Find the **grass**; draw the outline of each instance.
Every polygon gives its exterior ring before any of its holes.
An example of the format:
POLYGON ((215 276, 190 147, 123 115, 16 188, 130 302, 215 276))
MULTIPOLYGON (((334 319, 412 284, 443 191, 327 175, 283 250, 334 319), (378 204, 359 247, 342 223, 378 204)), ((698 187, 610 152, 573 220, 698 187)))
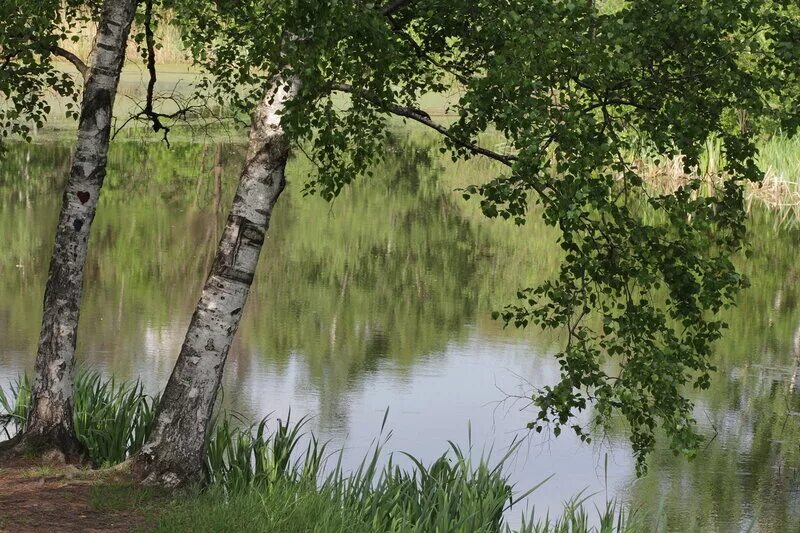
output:
MULTIPOLYGON (((490 529, 473 529, 469 523, 460 524, 448 521, 437 523, 387 526, 369 514, 369 508, 345 506, 328 490, 310 485, 281 481, 268 492, 252 490, 231 493, 214 484, 206 490, 197 490, 176 495, 168 495, 128 484, 104 485, 93 486, 90 495, 90 506, 97 511, 113 511, 136 510, 144 514, 148 531, 171 532, 195 531, 210 532, 242 531, 246 532, 277 531, 284 532, 357 533, 410 532, 414 531, 467 533, 486 531, 508 533, 513 530, 505 525, 490 529)), ((526 518, 517 531, 521 533, 593 533, 640 532, 651 531, 636 515, 630 516, 613 504, 594 510, 595 516, 586 511, 586 498, 576 498, 566 504, 563 513, 556 519, 547 515, 542 519, 532 522, 532 517, 526 518)))
POLYGON ((588 497, 580 494, 565 503, 561 516, 551 519, 549 513, 532 525, 530 530, 535 533, 562 533, 585 532, 609 533, 618 532, 643 532, 648 530, 635 512, 631 513, 626 513, 625 509, 618 508, 614 502, 607 502, 605 508, 595 508, 597 525, 593 525, 590 514, 586 510, 586 504, 588 497))
MULTIPOLYGON (((216 420, 210 435, 205 463, 208 485, 173 495, 99 476, 90 496, 90 505, 98 511, 133 509, 146 514, 153 529, 160 531, 402 532, 413 533, 442 532, 467 533, 598 532, 642 531, 636 516, 627 515, 624 508, 612 502, 593 513, 585 511, 586 498, 577 497, 566 505, 563 516, 537 520, 533 511, 525 513, 519 528, 512 530, 505 521, 506 515, 539 486, 520 493, 509 482, 504 467, 517 449, 514 445, 496 462, 487 454, 474 459, 470 449, 463 450, 453 443, 439 459, 427 465, 409 454, 387 455, 383 451, 386 440, 378 441, 353 472, 343 470, 343 452, 332 453, 306 429, 308 418, 270 421, 266 418, 249 427, 226 415, 216 420), (398 465, 394 457, 400 457, 407 466, 398 465)), ((93 372, 80 372, 75 383, 75 428, 78 438, 86 445, 95 464, 105 466, 122 462, 141 448, 151 427, 158 398, 146 395, 139 383, 120 383, 93 372)), ((0 412, 17 431, 23 429, 31 392, 28 378, 22 377, 12 384, 8 392, 0 392, 0 412)), ((47 477, 48 473, 38 470, 31 475, 47 477)))
POLYGON ((258 532, 266 531, 295 532, 347 532, 372 531, 369 523, 364 521, 362 514, 340 506, 325 493, 291 483, 279 483, 267 494, 256 491, 249 491, 231 496, 217 487, 196 494, 179 501, 174 501, 156 518, 154 530, 165 532, 190 531, 227 531, 258 532))
POLYGON ((173 498, 159 489, 137 485, 127 482, 106 482, 92 487, 89 497, 89 504, 92 509, 103 512, 135 509, 144 510, 148 514, 153 515, 159 506, 172 503, 173 498))
MULTIPOLYGON (((391 455, 382 467, 382 447, 378 444, 353 472, 345 472, 342 467, 342 453, 328 455, 326 446, 302 431, 308 419, 301 419, 293 425, 288 416, 286 421, 278 420, 273 432, 268 432, 266 419, 248 428, 234 427, 228 417, 216 424, 209 443, 206 465, 210 486, 225 494, 220 514, 232 513, 230 520, 236 522, 240 509, 251 509, 245 516, 256 514, 267 522, 253 525, 254 530, 284 530, 282 525, 271 522, 284 520, 287 513, 309 514, 307 507, 321 507, 317 511, 331 523, 320 529, 302 527, 296 531, 401 531, 416 532, 441 531, 498 532, 502 530, 503 513, 514 501, 513 491, 502 471, 503 464, 513 454, 513 449, 493 467, 484 456, 475 462, 456 446, 428 467, 412 456, 408 456, 413 466, 407 469, 395 465, 391 455), (292 495, 296 499, 289 505, 283 500, 292 495), (339 458, 329 469, 328 462, 335 457, 339 458)), ((182 509, 171 515, 179 522, 192 518, 182 509)))
POLYGON ((42 465, 40 466, 32 467, 25 472, 23 477, 30 479, 46 478, 51 477, 55 477, 60 474, 60 470, 52 466, 46 465, 42 465))

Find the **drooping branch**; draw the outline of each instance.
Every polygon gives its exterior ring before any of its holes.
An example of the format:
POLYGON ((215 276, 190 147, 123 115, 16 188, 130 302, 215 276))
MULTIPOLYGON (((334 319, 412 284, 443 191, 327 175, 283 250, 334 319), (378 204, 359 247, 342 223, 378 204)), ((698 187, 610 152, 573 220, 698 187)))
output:
MULTIPOLYGON (((188 123, 190 117, 197 116, 203 116, 204 113, 211 113, 211 108, 205 103, 195 104, 193 99, 188 97, 182 98, 175 87, 171 93, 153 97, 153 100, 172 102, 177 108, 173 113, 163 113, 151 111, 148 112, 144 107, 140 107, 140 111, 130 115, 117 127, 115 127, 112 137, 113 140, 129 123, 137 121, 145 121, 151 123, 154 131, 163 131, 163 140, 169 147, 169 140, 168 135, 171 126, 164 124, 165 121, 172 125, 179 121, 188 123), (153 120, 158 120, 159 128, 157 130, 153 120)), ((215 121, 222 122, 223 118, 219 117, 213 117, 215 121)), ((134 106, 141 106, 140 102, 133 101, 134 106)))
POLYGON ((144 24, 146 49, 146 60, 149 77, 146 95, 146 102, 144 112, 153 119, 153 127, 154 131, 158 131, 163 127, 158 119, 158 116, 153 116, 153 95, 157 79, 157 75, 155 63, 155 38, 152 26, 152 20, 153 0, 147 0, 145 8, 145 20, 144 24))
POLYGON ((385 102, 377 96, 369 92, 344 83, 337 83, 332 85, 333 90, 352 94, 369 101, 392 114, 413 120, 438 132, 460 147, 465 149, 474 154, 484 156, 511 167, 518 156, 508 154, 503 154, 493 151, 461 138, 457 136, 446 127, 433 121, 428 113, 416 108, 405 106, 392 102, 385 102))
POLYGON ((113 139, 129 122, 143 120, 150 123, 154 132, 163 132, 163 140, 169 147, 169 140, 168 136, 170 129, 163 121, 187 120, 189 115, 202 110, 203 106, 193 105, 187 102, 183 105, 178 100, 174 92, 166 98, 178 104, 178 109, 172 113, 163 113, 155 111, 154 107, 156 99, 155 88, 157 80, 156 57, 155 53, 156 45, 155 33, 153 29, 154 20, 153 9, 154 0, 146 0, 145 4, 144 23, 145 48, 144 52, 148 78, 145 100, 138 113, 130 115, 114 132, 113 139))
POLYGON ((75 54, 65 49, 58 46, 54 46, 50 48, 52 53, 63 58, 72 63, 81 75, 84 81, 87 80, 89 73, 89 67, 82 59, 75 54))
POLYGON ((144 27, 145 33, 146 63, 149 77, 146 94, 146 99, 144 107, 139 115, 151 121, 153 132, 163 131, 163 139, 169 145, 168 137, 169 129, 160 120, 165 116, 153 110, 154 100, 154 92, 157 79, 157 74, 155 60, 155 37, 153 29, 153 0, 146 0, 145 7, 144 27))

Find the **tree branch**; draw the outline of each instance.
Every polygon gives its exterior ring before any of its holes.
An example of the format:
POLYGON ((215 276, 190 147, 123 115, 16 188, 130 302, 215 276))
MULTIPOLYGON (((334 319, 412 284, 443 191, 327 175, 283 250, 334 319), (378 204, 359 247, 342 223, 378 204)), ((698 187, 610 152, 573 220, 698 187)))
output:
POLYGON ((513 155, 498 153, 458 137, 447 128, 433 121, 429 114, 419 109, 400 105, 393 102, 385 102, 377 96, 348 84, 336 83, 331 86, 333 90, 350 93, 373 103, 393 114, 413 120, 435 130, 450 140, 456 145, 476 155, 482 155, 510 167, 517 158, 513 155))
POLYGON ((157 76, 155 60, 155 37, 152 25, 153 0, 147 0, 145 6, 145 18, 144 23, 146 50, 146 60, 149 77, 147 88, 145 106, 142 113, 152 121, 152 128, 156 132, 164 129, 164 140, 168 143, 167 138, 169 129, 162 124, 160 120, 160 114, 154 112, 153 108, 154 100, 154 91, 157 80, 157 76))
MULTIPOLYGON (((155 62, 155 39, 154 32, 152 28, 152 18, 153 0, 147 0, 145 8, 145 19, 144 24, 146 48, 146 60, 149 77, 147 88, 145 110, 146 113, 152 113, 153 109, 153 96, 157 78, 155 62)), ((156 128, 156 124, 154 124, 154 129, 156 128)))
POLYGON ((385 16, 390 16, 404 7, 409 4, 415 0, 393 0, 388 3, 381 9, 381 13, 385 16))
POLYGON ((84 81, 87 80, 89 73, 89 68, 84 61, 80 59, 77 55, 65 49, 58 46, 51 47, 51 52, 55 55, 59 56, 67 60, 74 65, 81 75, 84 81))
POLYGON ((143 118, 149 121, 154 132, 163 131, 163 140, 169 146, 168 136, 170 128, 162 122, 161 118, 170 119, 180 116, 185 117, 189 109, 180 109, 171 115, 164 114, 154 111, 155 89, 157 81, 157 75, 155 55, 155 35, 153 29, 153 0, 146 0, 144 18, 145 48, 144 52, 148 74, 148 82, 146 90, 146 96, 144 105, 139 113, 130 116, 115 132, 113 138, 131 121, 143 118))

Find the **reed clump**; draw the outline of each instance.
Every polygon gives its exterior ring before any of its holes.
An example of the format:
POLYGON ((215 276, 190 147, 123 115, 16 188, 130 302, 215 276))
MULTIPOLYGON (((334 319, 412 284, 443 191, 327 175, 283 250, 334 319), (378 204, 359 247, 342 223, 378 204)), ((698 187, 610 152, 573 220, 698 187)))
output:
MULTIPOLYGON (((77 438, 86 448, 90 460, 98 467, 111 466, 122 462, 140 449, 148 436, 155 417, 155 408, 158 398, 146 394, 141 383, 118 382, 112 378, 107 380, 97 371, 82 371, 77 373, 74 391, 73 422, 77 438)), ((13 382, 7 392, 0 386, 0 436, 7 438, 24 429, 30 405, 31 384, 26 374, 13 382)))
MULTIPOLYGON (((747 184, 745 191, 745 202, 748 212, 755 207, 765 208, 777 214, 781 222, 800 222, 800 137, 788 137, 777 135, 760 142, 758 160, 759 166, 764 173, 764 179, 759 183, 747 184)), ((692 180, 701 179, 703 183, 702 192, 707 194, 721 187, 725 176, 721 169, 725 167, 725 161, 720 139, 711 139, 707 142, 698 167, 685 171, 683 158, 661 159, 646 157, 638 158, 636 164, 637 170, 650 188, 659 193, 669 193, 692 180)))

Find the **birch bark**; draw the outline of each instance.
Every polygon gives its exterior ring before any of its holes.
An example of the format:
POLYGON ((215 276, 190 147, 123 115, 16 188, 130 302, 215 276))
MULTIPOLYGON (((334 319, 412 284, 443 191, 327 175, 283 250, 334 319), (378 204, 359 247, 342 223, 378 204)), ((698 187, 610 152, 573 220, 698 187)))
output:
POLYGON ((289 145, 281 123, 281 116, 286 104, 296 95, 300 85, 298 77, 274 79, 253 114, 246 160, 228 219, 218 246, 215 259, 192 318, 176 364, 162 396, 151 435, 140 453, 133 459, 132 466, 135 475, 146 483, 173 488, 202 480, 206 438, 227 355, 241 318, 268 227, 273 207, 285 185, 285 168, 289 154, 289 145))
POLYGON ((43 304, 43 317, 36 361, 31 410, 24 431, 13 445, 17 451, 44 451, 55 449, 67 455, 81 454, 81 447, 74 434, 72 419, 73 373, 77 332, 89 235, 106 169, 113 106, 130 29, 138 0, 105 0, 93 52, 94 60, 85 83, 76 145, 60 213, 43 304))

